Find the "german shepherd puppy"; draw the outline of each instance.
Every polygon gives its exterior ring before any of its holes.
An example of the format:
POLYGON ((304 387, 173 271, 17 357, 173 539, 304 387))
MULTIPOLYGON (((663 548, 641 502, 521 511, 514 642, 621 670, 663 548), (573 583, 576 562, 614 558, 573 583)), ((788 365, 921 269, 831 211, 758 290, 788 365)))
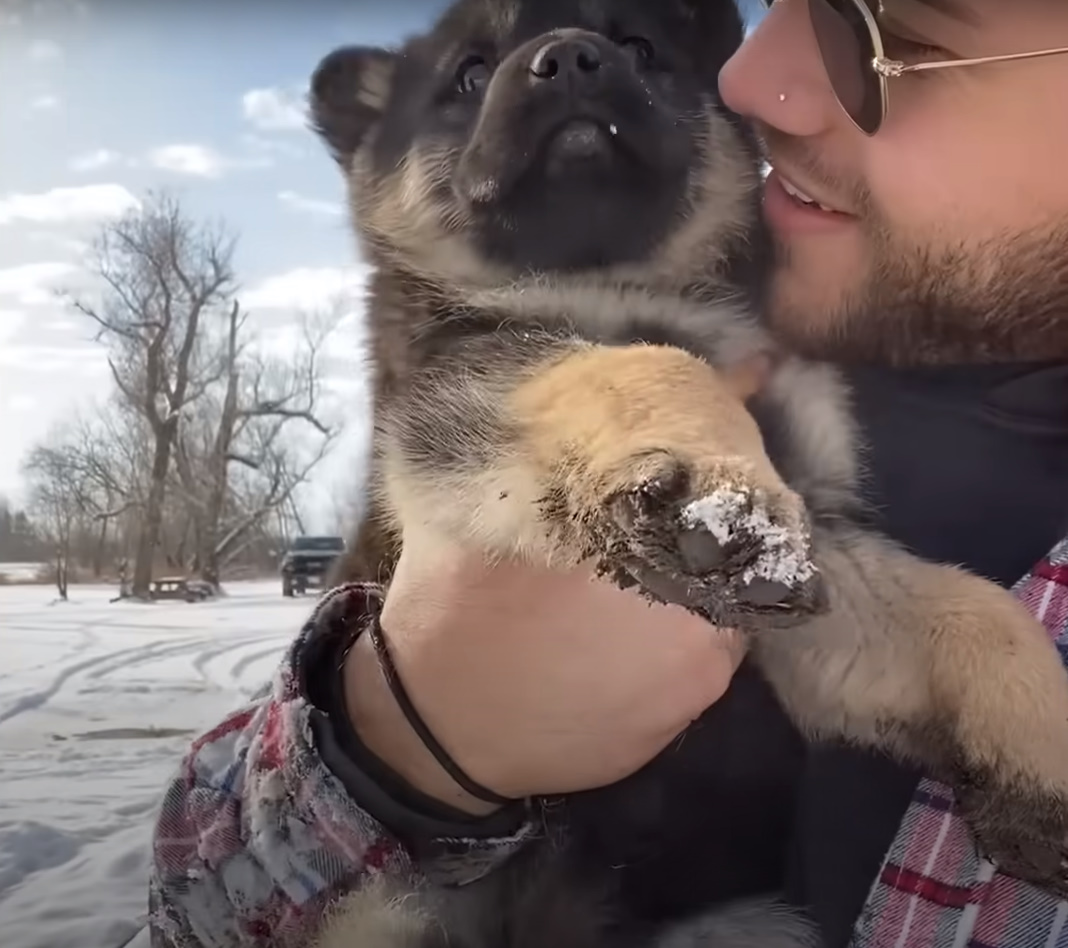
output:
MULTIPOLYGON (((1006 871, 1068 893, 1068 680, 1049 637, 1008 592, 957 568, 920 561, 865 527, 858 497, 858 445, 843 385, 832 369, 776 352, 757 320, 745 268, 760 257, 758 157, 755 143, 717 99, 718 70, 742 39, 741 21, 730 0, 457 0, 431 30, 394 51, 362 47, 341 48, 323 59, 311 82, 313 123, 347 177, 355 228, 374 270, 370 290, 375 428, 372 510, 339 579, 387 579, 401 542, 475 545, 489 556, 567 567, 593 559, 612 580, 751 634, 751 657, 800 731, 813 738, 849 740, 899 756, 953 785, 980 847, 1006 871), (745 366, 762 353, 774 360, 770 380, 758 389, 745 366)), ((546 837, 482 881, 457 889, 368 887, 341 904, 321 946, 608 946, 652 943, 717 948, 780 948, 808 943, 805 928, 789 914, 752 906, 701 914, 653 930, 630 922, 608 866, 577 869, 571 846, 577 827, 549 820, 546 837)), ((627 833, 627 811, 607 814, 627 833)), ((693 821, 683 806, 664 821, 693 821)))

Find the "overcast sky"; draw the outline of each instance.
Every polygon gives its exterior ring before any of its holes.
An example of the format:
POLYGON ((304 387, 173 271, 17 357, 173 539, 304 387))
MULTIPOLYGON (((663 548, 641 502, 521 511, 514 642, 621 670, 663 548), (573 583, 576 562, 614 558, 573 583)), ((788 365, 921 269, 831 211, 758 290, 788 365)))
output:
MULTIPOLYGON (((87 240, 101 223, 135 205, 147 189, 164 187, 177 193, 195 216, 222 217, 240 236, 237 265, 244 287, 243 300, 266 333, 284 333, 287 308, 324 302, 339 289, 359 286, 362 272, 341 213, 342 187, 337 170, 304 126, 302 96, 308 76, 323 53, 342 43, 393 43, 424 25, 445 0, 234 0, 0 0, 0 494, 20 499, 19 466, 27 450, 52 424, 107 394, 109 383, 104 349, 92 341, 92 326, 54 301, 54 288, 72 285, 87 240)), ((322 475, 322 490, 344 477, 367 432, 360 414, 322 475)), ((336 345, 356 344, 360 318, 357 312, 336 345)), ((358 388, 358 377, 338 381, 358 388)))

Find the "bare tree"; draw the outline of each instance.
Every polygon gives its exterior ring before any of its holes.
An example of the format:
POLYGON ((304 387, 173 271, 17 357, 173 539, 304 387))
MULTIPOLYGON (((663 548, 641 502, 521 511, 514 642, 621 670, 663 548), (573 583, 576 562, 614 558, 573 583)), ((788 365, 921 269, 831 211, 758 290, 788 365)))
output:
MULTIPOLYGON (((125 574, 127 559, 133 559, 130 595, 147 597, 156 563, 199 574, 215 586, 231 564, 255 571, 272 567, 277 549, 292 530, 301 529, 300 490, 336 440, 337 430, 327 419, 323 380, 330 363, 324 346, 338 324, 344 300, 320 314, 294 313, 292 323, 300 332, 282 354, 272 355, 239 302, 233 260, 235 242, 221 230, 192 221, 173 197, 149 194, 140 208, 103 227, 94 244, 90 267, 94 290, 67 295, 72 305, 98 327, 97 339, 107 346, 114 391, 110 402, 88 415, 79 416, 35 451, 26 470, 37 486, 35 511, 49 527, 36 533, 62 538, 61 562, 87 569, 98 579, 112 563, 125 574)), ((6 516, 5 545, 14 546, 11 514, 6 516)))
POLYGON ((93 505, 79 459, 64 441, 62 434, 56 433, 49 443, 38 446, 32 450, 22 468, 30 486, 31 508, 54 551, 55 582, 61 599, 67 600, 73 542, 78 528, 84 525, 88 511, 93 505))
POLYGON ((300 341, 285 359, 269 357, 255 347, 256 337, 248 329, 248 314, 233 302, 220 345, 222 382, 185 415, 174 458, 182 489, 193 516, 197 550, 195 560, 200 577, 218 588, 222 567, 256 538, 255 529, 271 514, 286 506, 328 451, 338 432, 321 415, 321 351, 340 321, 340 306, 319 314, 299 314, 300 341), (302 443, 297 428, 311 434, 311 444, 302 443))
POLYGON ((128 446, 144 440, 130 431, 130 418, 123 415, 118 405, 100 410, 90 422, 82 416, 75 416, 63 446, 65 456, 80 480, 82 513, 92 521, 92 547, 90 555, 93 576, 99 579, 104 571, 108 548, 117 524, 126 515, 140 509, 140 497, 137 480, 138 467, 132 462, 128 446))
POLYGON ((55 551, 57 579, 63 597, 74 563, 91 566, 93 577, 100 578, 119 531, 116 525, 139 509, 136 474, 125 446, 137 440, 130 437, 129 419, 114 404, 97 410, 89 416, 78 411, 65 423, 51 430, 44 440, 31 450, 22 468, 31 490, 31 510, 55 551))
POLYGON ((109 364, 115 384, 127 404, 143 418, 149 434, 151 462, 141 504, 131 592, 135 596, 147 596, 162 528, 167 482, 182 413, 200 398, 219 377, 217 360, 206 358, 199 344, 205 322, 221 317, 229 310, 236 283, 232 262, 235 241, 220 230, 198 225, 187 216, 176 199, 165 195, 149 195, 142 207, 105 226, 94 243, 92 269, 102 288, 98 301, 73 300, 74 306, 98 325, 98 337, 110 346, 109 364))

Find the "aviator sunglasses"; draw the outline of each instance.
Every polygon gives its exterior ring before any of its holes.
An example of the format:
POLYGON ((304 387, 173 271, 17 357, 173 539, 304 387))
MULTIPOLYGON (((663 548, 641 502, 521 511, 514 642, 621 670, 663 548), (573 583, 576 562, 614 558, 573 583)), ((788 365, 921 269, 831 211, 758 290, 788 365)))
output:
POLYGON ((876 0, 799 0, 807 4, 810 20, 824 66, 836 99, 856 127, 868 135, 874 135, 882 125, 888 109, 888 80, 910 73, 1011 61, 1068 53, 1068 47, 1055 48, 975 58, 907 63, 887 57, 876 17, 884 5, 876 0))

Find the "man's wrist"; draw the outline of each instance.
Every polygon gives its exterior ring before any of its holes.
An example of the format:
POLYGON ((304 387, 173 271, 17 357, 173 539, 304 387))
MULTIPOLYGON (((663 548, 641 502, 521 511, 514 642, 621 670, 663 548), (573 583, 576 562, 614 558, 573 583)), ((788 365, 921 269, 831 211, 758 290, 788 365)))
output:
POLYGON ((406 720, 391 691, 382 671, 369 636, 361 634, 348 651, 343 672, 345 704, 351 726, 367 749, 416 790, 450 807, 473 816, 487 816, 497 811, 498 806, 473 797, 457 784, 440 765, 406 720))

